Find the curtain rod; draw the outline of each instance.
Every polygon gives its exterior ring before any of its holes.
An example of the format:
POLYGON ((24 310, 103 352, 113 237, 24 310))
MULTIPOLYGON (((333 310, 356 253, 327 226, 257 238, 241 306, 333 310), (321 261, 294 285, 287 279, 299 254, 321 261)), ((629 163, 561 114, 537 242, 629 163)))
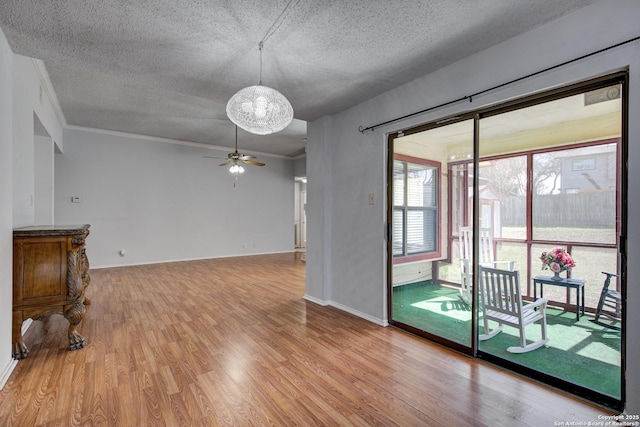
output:
POLYGON ((463 97, 459 98, 431 107, 374 125, 364 128, 361 126, 357 129, 363 134, 370 130, 374 131, 378 127, 393 123, 431 111, 463 101, 468 100, 473 103, 473 97, 483 94, 535 76, 564 66, 615 48, 640 40, 640 35, 633 38, 578 57, 561 63, 544 69, 503 83, 463 97))

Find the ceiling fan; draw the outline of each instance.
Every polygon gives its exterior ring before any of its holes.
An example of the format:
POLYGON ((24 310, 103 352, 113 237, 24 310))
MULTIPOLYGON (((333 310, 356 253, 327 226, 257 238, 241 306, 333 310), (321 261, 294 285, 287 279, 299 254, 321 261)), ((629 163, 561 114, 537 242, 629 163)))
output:
MULTIPOLYGON (((260 166, 264 166, 266 164, 259 162, 255 161, 256 157, 251 155, 244 155, 243 153, 239 153, 237 148, 238 142, 237 143, 238 135, 238 126, 235 127, 235 151, 227 155, 226 161, 220 164, 219 166, 225 166, 231 164, 229 171, 235 175, 237 180, 238 174, 244 173, 244 169, 241 164, 260 166)), ((223 159, 220 157, 204 156, 202 157, 208 158, 223 159)))

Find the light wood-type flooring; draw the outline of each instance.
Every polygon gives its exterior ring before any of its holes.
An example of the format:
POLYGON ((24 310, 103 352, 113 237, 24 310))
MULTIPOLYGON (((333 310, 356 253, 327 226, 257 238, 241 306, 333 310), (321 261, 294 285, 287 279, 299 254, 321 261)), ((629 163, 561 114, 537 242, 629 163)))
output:
POLYGON ((86 349, 67 351, 66 319, 54 315, 45 334, 43 322, 34 322, 25 336, 31 354, 19 363, 0 394, 0 426, 248 426, 261 425, 284 426, 553 426, 555 422, 594 422, 610 412, 394 328, 380 326, 331 307, 321 306, 303 299, 305 291, 305 263, 291 253, 91 270, 91 283, 86 294, 93 301, 79 329, 87 340, 86 349))

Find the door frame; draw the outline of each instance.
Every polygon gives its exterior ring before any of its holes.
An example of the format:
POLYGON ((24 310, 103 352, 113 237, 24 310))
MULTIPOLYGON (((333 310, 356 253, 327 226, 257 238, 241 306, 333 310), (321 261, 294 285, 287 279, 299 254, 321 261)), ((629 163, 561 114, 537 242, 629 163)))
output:
MULTIPOLYGON (((619 201, 616 205, 620 208, 619 229, 617 246, 621 293, 625 296, 627 287, 628 183, 628 110, 629 80, 628 71, 622 71, 589 80, 530 95, 464 114, 437 120, 387 135, 387 174, 386 178, 387 192, 386 238, 387 256, 387 317, 390 324, 473 357, 479 358, 592 401, 622 411, 626 397, 626 300, 623 296, 621 344, 621 397, 618 399, 546 374, 481 351, 478 347, 478 293, 473 291, 472 309, 471 348, 393 319, 393 222, 393 175, 394 145, 397 138, 474 118, 473 149, 473 163, 475 172, 479 170, 479 131, 480 119, 562 98, 619 83, 622 87, 621 125, 621 137, 618 163, 619 201)), ((474 195, 473 200, 473 222, 474 236, 478 236, 479 224, 477 220, 480 208, 478 195, 479 183, 478 173, 474 173, 473 180, 474 195)), ((473 288, 477 290, 478 264, 475 258, 478 251, 478 241, 474 237, 473 288)), ((448 170, 443 164, 442 171, 448 170)), ((531 219, 527 218, 529 228, 531 219)))

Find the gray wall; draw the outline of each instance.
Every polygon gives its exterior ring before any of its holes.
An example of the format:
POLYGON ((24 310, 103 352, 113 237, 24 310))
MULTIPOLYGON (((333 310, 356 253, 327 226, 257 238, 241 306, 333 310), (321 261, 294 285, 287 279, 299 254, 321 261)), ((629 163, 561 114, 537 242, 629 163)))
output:
POLYGON ((90 223, 92 227, 86 245, 92 268, 99 267, 290 251, 294 250, 294 181, 292 160, 262 156, 258 159, 266 163, 264 167, 247 166, 234 187, 234 180, 227 167, 218 167, 222 160, 202 158, 206 156, 226 157, 227 152, 105 132, 82 130, 64 130, 64 154, 55 155, 55 222, 62 224, 90 223), (71 203, 71 196, 80 197, 80 203, 71 203), (127 254, 123 257, 118 254, 123 248, 127 254))
POLYGON ((303 156, 295 159, 294 162, 294 176, 298 177, 302 177, 306 176, 306 155, 303 156))
MULTIPOLYGON (((640 306, 640 287, 636 286, 640 271, 640 264, 632 262, 640 257, 640 230, 633 222, 640 214, 640 198, 636 194, 640 185, 640 168, 633 168, 634 163, 640 163, 640 102, 640 41, 624 46, 474 98, 472 103, 462 102, 362 134, 358 129, 460 98, 635 37, 639 35, 637 19, 640 14, 640 1, 620 1, 595 4, 465 59, 338 114, 308 124, 307 170, 308 182, 308 200, 307 299, 336 306, 380 324, 387 324, 386 297, 386 248, 382 237, 385 222, 386 138, 388 133, 540 91, 588 79, 628 67, 630 71, 629 147, 629 183, 630 193, 627 217, 629 224, 628 307, 640 306), (378 202, 373 206, 368 205, 367 193, 374 193, 378 202)), ((627 314, 627 413, 640 414, 640 319, 640 312, 632 310, 627 314)))
POLYGON ((0 29, 0 208, 0 350, 0 389, 6 381, 14 365, 11 359, 11 333, 12 311, 12 247, 12 147, 13 143, 12 120, 12 78, 13 56, 3 33, 0 29))

